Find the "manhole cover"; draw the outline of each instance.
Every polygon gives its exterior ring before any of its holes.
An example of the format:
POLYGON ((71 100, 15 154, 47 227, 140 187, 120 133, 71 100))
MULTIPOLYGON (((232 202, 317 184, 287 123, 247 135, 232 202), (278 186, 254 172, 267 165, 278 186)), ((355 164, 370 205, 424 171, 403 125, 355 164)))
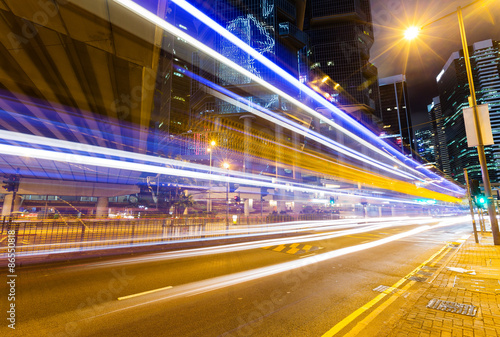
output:
POLYGON ((473 305, 456 303, 457 302, 445 301, 437 299, 431 299, 426 307, 432 309, 455 313, 465 315, 471 316, 475 316, 478 308, 473 305))

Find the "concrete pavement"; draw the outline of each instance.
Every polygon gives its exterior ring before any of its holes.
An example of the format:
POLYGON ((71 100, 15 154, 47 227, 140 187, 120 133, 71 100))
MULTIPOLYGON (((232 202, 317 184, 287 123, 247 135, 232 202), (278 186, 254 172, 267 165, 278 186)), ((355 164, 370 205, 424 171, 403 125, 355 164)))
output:
MULTIPOLYGON (((472 236, 460 246, 452 256, 440 266, 436 273, 416 291, 411 295, 406 304, 389 317, 380 318, 384 322, 379 322, 383 327, 378 331, 377 336, 404 337, 410 336, 427 337, 484 336, 500 336, 500 246, 494 246, 491 234, 480 235, 480 241, 477 245, 472 236)), ((366 335, 366 329, 362 335, 366 335)))

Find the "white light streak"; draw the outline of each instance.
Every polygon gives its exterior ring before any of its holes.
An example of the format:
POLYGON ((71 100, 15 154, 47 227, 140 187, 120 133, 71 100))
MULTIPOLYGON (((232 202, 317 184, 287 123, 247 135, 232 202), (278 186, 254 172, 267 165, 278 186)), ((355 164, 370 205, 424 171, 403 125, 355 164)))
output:
MULTIPOLYGON (((130 0, 113 0, 116 2, 154 24, 175 35, 181 38, 189 44, 206 54, 211 56, 221 62, 253 80, 269 90, 282 97, 296 106, 334 128, 373 151, 394 162, 401 164, 400 160, 393 156, 388 154, 362 138, 343 128, 306 105, 250 72, 194 38, 130 0)), ((303 84, 242 41, 209 18, 195 7, 183 0, 173 0, 177 5, 184 9, 189 13, 209 26, 215 31, 224 37, 287 80, 287 81, 306 93, 328 109, 352 123, 356 123, 339 109, 333 105, 328 103, 324 98, 303 84)), ((380 141, 377 136, 363 128, 363 131, 376 142, 380 141)), ((400 169, 396 169, 411 178, 418 180, 423 180, 417 176, 411 175, 400 169)), ((423 173, 405 165, 406 168, 419 175, 423 173)), ((452 191, 434 183, 436 187, 452 191)))
MULTIPOLYGON (((409 231, 397 234, 383 239, 324 253, 298 260, 278 264, 223 276, 187 284, 176 287, 177 290, 174 294, 155 298, 106 312, 100 315, 92 316, 87 319, 89 319, 123 311, 158 302, 183 297, 193 296, 198 294, 216 290, 281 273, 332 259, 376 247, 408 237, 413 236, 422 232, 435 228, 428 225, 424 225, 409 231)), ((460 219, 446 224, 442 224, 439 226, 447 226, 460 223, 460 219)))

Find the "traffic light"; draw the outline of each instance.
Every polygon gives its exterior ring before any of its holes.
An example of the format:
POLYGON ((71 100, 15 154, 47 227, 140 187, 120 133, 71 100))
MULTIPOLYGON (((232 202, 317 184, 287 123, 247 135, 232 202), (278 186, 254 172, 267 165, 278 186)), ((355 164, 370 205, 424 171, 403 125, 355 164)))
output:
POLYGON ((235 203, 239 203, 240 201, 240 197, 238 196, 234 196, 235 203))
POLYGON ((479 207, 484 207, 486 205, 487 201, 486 197, 483 195, 481 194, 476 196, 476 205, 479 207))
POLYGON ((335 200, 333 196, 330 196, 330 203, 332 206, 335 202, 335 200))
POLYGON ((470 189, 470 193, 471 197, 477 196, 481 193, 479 185, 479 181, 474 179, 470 179, 470 185, 469 183, 470 189))
POLYGON ((16 175, 13 174, 9 175, 4 175, 4 178, 7 180, 3 180, 3 183, 6 185, 1 186, 8 192, 17 192, 19 187, 20 178, 19 175, 16 175))

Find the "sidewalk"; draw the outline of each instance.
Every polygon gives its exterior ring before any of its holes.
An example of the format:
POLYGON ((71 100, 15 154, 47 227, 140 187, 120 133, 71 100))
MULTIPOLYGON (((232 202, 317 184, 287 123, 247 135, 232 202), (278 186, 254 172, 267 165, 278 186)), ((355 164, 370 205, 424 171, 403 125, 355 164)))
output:
POLYGON ((440 269, 435 277, 426 283, 412 295, 412 304, 399 310, 397 321, 390 327, 386 326, 383 333, 377 335, 382 336, 401 337, 414 336, 425 337, 452 336, 500 336, 500 246, 494 246, 491 234, 480 235, 479 245, 475 243, 472 235, 440 269))

